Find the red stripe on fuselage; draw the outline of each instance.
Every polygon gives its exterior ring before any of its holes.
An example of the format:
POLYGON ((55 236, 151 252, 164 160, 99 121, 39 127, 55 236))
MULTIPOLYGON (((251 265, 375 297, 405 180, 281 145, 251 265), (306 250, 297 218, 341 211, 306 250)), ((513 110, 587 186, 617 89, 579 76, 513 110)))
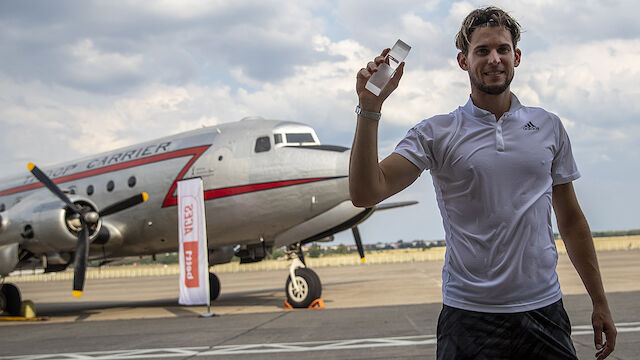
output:
MULTIPOLYGON (((195 162, 211 145, 204 145, 191 148, 187 148, 121 163, 77 173, 52 179, 54 183, 59 184, 121 170, 167 160, 188 156, 193 156, 177 175, 173 182, 162 203, 162 207, 173 206, 177 205, 177 198, 174 194, 176 191, 178 181, 182 179, 188 170, 195 162)), ((339 176, 337 177, 313 178, 277 181, 264 183, 243 185, 217 189, 212 189, 204 191, 204 199, 207 200, 248 193, 290 186, 294 185, 341 178, 345 176, 339 176)), ((0 196, 8 195, 18 193, 43 187, 42 183, 38 182, 26 185, 0 191, 0 196)))
MULTIPOLYGON (((314 178, 291 180, 279 181, 264 183, 236 186, 224 188, 214 189, 204 191, 204 199, 207 200, 220 198, 230 196, 249 193, 258 191, 278 188, 307 183, 334 179, 340 177, 330 177, 328 178, 314 178)), ((175 181, 169 193, 173 196, 165 198, 163 205, 163 207, 177 205, 177 197, 173 194, 177 185, 175 181)))
MULTIPOLYGON (((81 179, 130 168, 157 162, 187 156, 194 156, 181 171, 178 179, 180 179, 188 169, 211 145, 204 145, 202 146, 182 149, 171 152, 155 155, 148 157, 125 162, 104 167, 85 171, 53 179, 54 183, 58 184, 81 179)), ((35 183, 0 191, 0 196, 9 195, 39 188, 43 187, 43 183, 37 182, 35 183)))

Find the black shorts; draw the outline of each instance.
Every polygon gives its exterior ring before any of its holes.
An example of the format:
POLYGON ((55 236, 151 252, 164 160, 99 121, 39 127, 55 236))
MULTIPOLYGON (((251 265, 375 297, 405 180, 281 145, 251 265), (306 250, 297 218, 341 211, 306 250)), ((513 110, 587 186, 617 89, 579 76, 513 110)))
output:
POLYGON ((571 325, 561 300, 555 303, 545 307, 531 311, 515 313, 486 313, 463 310, 444 305, 438 320, 437 331, 437 360, 489 359, 577 359, 576 352, 571 339, 571 325))

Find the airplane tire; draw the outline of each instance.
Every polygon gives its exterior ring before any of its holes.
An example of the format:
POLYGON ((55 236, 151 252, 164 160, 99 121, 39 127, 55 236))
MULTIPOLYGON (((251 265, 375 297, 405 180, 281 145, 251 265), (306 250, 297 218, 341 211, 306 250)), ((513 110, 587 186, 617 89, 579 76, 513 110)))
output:
POLYGON ((321 297, 322 293, 322 285, 321 281, 319 277, 316 272, 308 268, 307 269, 309 270, 309 274, 315 278, 318 285, 317 294, 316 299, 321 297))
POLYGON ((17 287, 14 284, 9 283, 1 285, 0 296, 0 313, 4 312, 10 315, 16 316, 20 316, 21 295, 17 287))
POLYGON ((210 300, 212 301, 216 300, 219 296, 221 291, 221 285, 219 279, 215 274, 210 272, 209 275, 209 282, 210 300))
POLYGON ((316 299, 320 298, 322 287, 320 280, 316 273, 312 270, 308 268, 299 268, 295 270, 295 279, 301 290, 297 292, 291 280, 290 276, 288 276, 286 281, 285 290, 287 301, 293 308, 306 308, 316 299))

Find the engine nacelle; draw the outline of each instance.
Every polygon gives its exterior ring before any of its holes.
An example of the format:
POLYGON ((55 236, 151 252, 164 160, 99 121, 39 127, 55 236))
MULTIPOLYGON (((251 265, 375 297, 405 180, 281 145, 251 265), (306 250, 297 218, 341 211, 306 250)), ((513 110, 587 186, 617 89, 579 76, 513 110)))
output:
POLYGON ((229 263, 234 255, 234 250, 233 246, 227 246, 218 248, 209 251, 209 255, 208 260, 210 266, 213 265, 229 263))
MULTIPOLYGON (((42 197, 35 194, 21 200, 2 214, 2 231, 0 231, 0 244, 19 243, 21 248, 27 249, 34 254, 39 254, 51 252, 71 251, 75 249, 81 225, 78 216, 67 208, 62 201, 56 200, 42 201, 42 197)), ((71 195, 70 200, 79 207, 91 211, 97 211, 94 203, 86 199, 71 195)), ((89 227, 90 243, 97 235, 101 226, 101 220, 89 227)))

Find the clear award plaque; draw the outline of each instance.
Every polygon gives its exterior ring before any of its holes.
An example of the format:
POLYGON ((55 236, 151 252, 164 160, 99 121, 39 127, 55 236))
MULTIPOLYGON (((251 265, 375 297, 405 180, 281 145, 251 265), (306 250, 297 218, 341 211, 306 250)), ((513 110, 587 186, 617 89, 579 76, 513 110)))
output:
POLYGON ((387 55, 384 62, 379 65, 377 70, 366 83, 365 88, 373 93, 374 95, 379 96, 380 93, 394 74, 396 69, 404 60, 408 54, 411 48, 408 44, 399 39, 391 49, 387 55))

